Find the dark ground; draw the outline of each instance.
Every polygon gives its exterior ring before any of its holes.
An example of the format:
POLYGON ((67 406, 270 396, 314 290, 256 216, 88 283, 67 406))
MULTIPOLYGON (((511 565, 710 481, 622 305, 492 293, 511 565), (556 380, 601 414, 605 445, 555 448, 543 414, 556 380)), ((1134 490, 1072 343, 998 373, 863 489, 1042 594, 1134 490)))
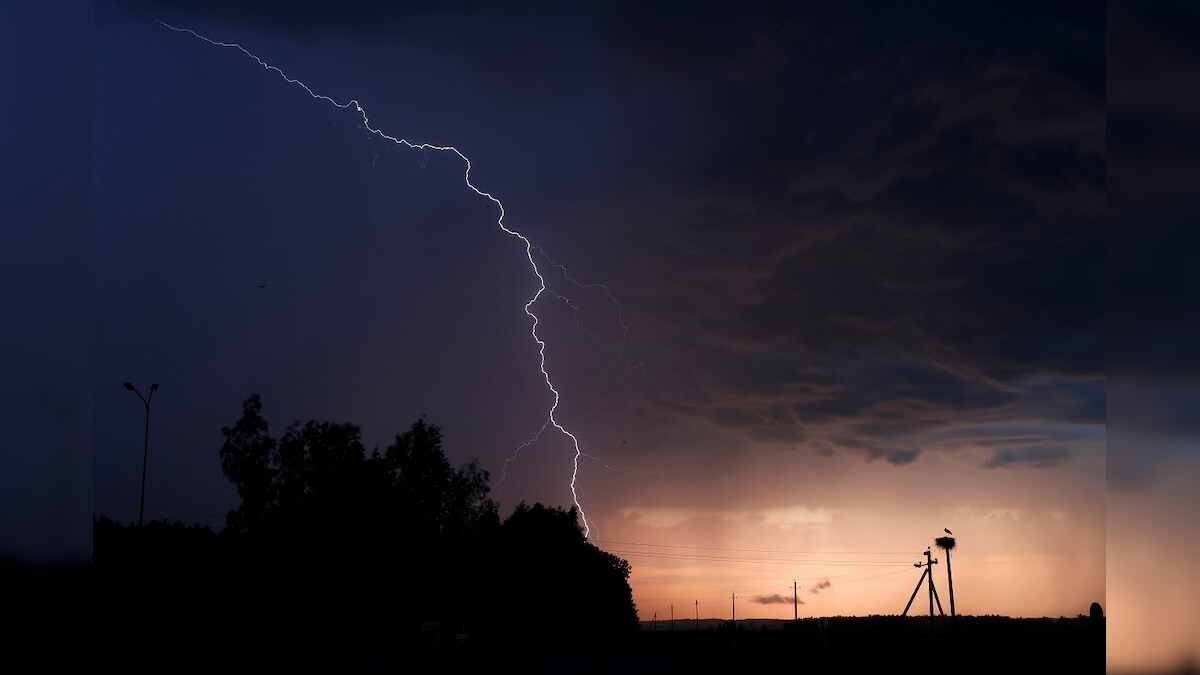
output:
POLYGON ((595 649, 572 652, 552 649, 516 651, 500 655, 448 650, 439 657, 430 656, 427 664, 465 672, 482 672, 491 668, 505 668, 502 672, 589 673, 726 673, 839 672, 1070 673, 1103 672, 1105 667, 1105 636, 1103 620, 1097 623, 1086 617, 1071 619, 1013 619, 1005 617, 959 617, 954 629, 939 624, 931 630, 928 617, 902 619, 891 617, 833 617, 822 634, 814 619, 802 619, 798 628, 782 621, 777 628, 758 629, 670 630, 642 631, 637 644, 622 650, 595 649))
MULTIPOLYGON (((122 607, 99 601, 107 594, 95 587, 92 571, 81 568, 33 571, 0 565, 8 593, 3 629, 9 659, 56 668, 82 664, 97 672, 432 673, 569 673, 573 675, 652 673, 860 672, 1045 673, 1103 672, 1105 665, 1105 630, 1103 618, 1032 619, 960 616, 956 625, 930 624, 929 617, 831 617, 824 632, 813 618, 769 623, 741 622, 738 630, 710 621, 697 630, 681 619, 670 632, 665 621, 643 629, 628 646, 589 644, 568 648, 538 640, 537 626, 531 627, 521 648, 485 648, 467 638, 465 645, 456 644, 456 629, 427 634, 418 647, 354 639, 334 644, 317 632, 284 641, 224 634, 218 606, 186 618, 174 611, 168 617, 139 602, 139 593, 125 595, 133 602, 122 607)), ((341 635, 371 634, 353 615, 341 621, 341 635)), ((261 638, 272 634, 265 625, 261 638)))
POLYGON ((109 652, 113 665, 126 664, 136 669, 177 671, 296 673, 564 673, 575 675, 651 673, 731 673, 806 672, 870 673, 897 672, 1012 673, 1073 673, 1104 672, 1105 665, 1104 627, 1088 619, 1034 620, 999 617, 960 617, 956 630, 930 629, 928 618, 870 617, 834 617, 822 636, 814 620, 802 620, 799 628, 680 631, 642 631, 635 644, 618 648, 602 645, 568 648, 538 643, 536 634, 529 635, 531 644, 520 648, 502 649, 454 645, 453 638, 418 648, 372 648, 365 646, 337 649, 302 646, 283 651, 269 647, 233 653, 203 646, 155 654, 137 653, 132 640, 109 652))

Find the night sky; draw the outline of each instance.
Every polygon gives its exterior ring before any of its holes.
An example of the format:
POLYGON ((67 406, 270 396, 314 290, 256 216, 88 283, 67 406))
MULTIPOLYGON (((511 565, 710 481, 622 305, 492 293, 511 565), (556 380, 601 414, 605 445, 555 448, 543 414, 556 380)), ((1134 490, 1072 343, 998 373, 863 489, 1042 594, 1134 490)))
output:
POLYGON ((556 418, 580 438, 579 495, 596 543, 633 563, 632 589, 642 618, 700 600, 702 616, 728 616, 730 590, 746 600, 746 616, 790 616, 792 579, 805 588, 801 615, 899 613, 919 574, 909 565, 948 526, 960 538, 954 573, 960 613, 1072 617, 1105 598, 1105 13, 1097 4, 753 3, 720 9, 648 3, 497 7, 475 2, 423 9, 380 3, 209 3, 128 1, 94 5, 93 84, 94 512, 122 521, 137 520, 145 408, 120 382, 160 386, 152 405, 145 515, 221 526, 238 497, 220 471, 221 426, 233 424, 247 395, 259 392, 274 435, 297 419, 361 424, 367 447, 384 446, 421 416, 440 427, 452 462, 480 459, 505 517, 520 500, 569 506, 573 450, 553 429, 508 458, 542 428, 552 401, 523 306, 539 288, 520 241, 496 227, 497 207, 466 188, 456 155, 398 147, 364 130, 361 116, 317 100, 241 54, 162 27, 156 18, 243 47, 337 101, 359 100, 376 128, 416 143, 454 145, 472 160, 472 183, 504 202, 506 225, 528 237, 548 288, 535 305, 549 375, 562 396, 556 418))

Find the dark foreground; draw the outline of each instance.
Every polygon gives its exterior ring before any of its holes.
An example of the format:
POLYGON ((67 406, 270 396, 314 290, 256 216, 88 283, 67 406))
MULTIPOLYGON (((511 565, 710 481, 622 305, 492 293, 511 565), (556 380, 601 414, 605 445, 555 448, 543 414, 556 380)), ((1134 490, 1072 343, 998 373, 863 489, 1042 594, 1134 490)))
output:
POLYGON ((1001 617, 959 617, 957 627, 929 626, 928 618, 871 617, 832 618, 823 632, 812 619, 784 627, 761 629, 719 629, 692 631, 642 631, 633 643, 622 646, 595 644, 568 648, 550 644, 537 644, 536 633, 530 635, 532 644, 516 648, 482 647, 445 641, 414 648, 373 648, 362 645, 340 649, 299 645, 282 650, 268 646, 230 651, 215 645, 199 645, 155 654, 144 652, 127 643, 106 655, 113 664, 146 670, 225 672, 308 673, 460 672, 465 673, 568 673, 573 675, 683 672, 690 673, 844 672, 1071 673, 1103 672, 1105 665, 1104 625, 1086 618, 1026 620, 1001 617))
MULTIPOLYGON (((573 647, 540 638, 548 626, 529 625, 522 632, 521 646, 485 644, 446 626, 413 638, 394 631, 387 640, 353 613, 312 623, 300 617, 283 631, 267 622, 233 620, 247 608, 209 606, 198 612, 195 605, 163 607, 147 600, 166 589, 150 583, 141 594, 131 588, 108 594, 88 570, 76 569, 28 573, 0 565, 9 593, 8 609, 2 622, 9 659, 51 668, 83 664, 95 672, 218 673, 567 673, 571 675, 653 673, 861 672, 1044 673, 1104 672, 1105 664, 1104 618, 1018 619, 1003 617, 958 617, 956 624, 929 621, 929 617, 831 617, 823 631, 816 620, 740 622, 737 630, 714 621, 694 630, 690 622, 678 621, 674 632, 663 622, 644 628, 623 645, 613 645, 576 634, 573 647)), ((558 626, 574 624, 569 617, 558 617, 558 626)))

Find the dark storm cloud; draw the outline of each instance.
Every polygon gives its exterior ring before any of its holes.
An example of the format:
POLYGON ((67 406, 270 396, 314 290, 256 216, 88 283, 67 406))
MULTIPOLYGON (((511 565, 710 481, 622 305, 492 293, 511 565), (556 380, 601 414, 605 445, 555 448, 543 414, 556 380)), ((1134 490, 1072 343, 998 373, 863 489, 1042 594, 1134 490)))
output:
MULTIPOLYGON (((410 21, 427 13, 428 9, 410 3, 373 1, 342 2, 338 3, 319 0, 304 0, 282 4, 261 0, 218 0, 211 2, 197 3, 186 0, 116 0, 120 4, 132 10, 158 18, 165 14, 238 22, 280 32, 300 35, 325 34, 342 34, 368 36, 394 32, 410 21)), ((459 2, 445 5, 466 9, 473 3, 459 2)), ((483 10, 485 3, 475 3, 483 10)))
MULTIPOLYGON (((753 596, 752 601, 758 604, 768 605, 775 604, 793 604, 793 598, 779 594, 772 594, 768 595, 753 596)), ((797 598, 795 601, 799 604, 807 604, 802 600, 797 598)))
MULTIPOLYGON (((921 451, 920 447, 906 446, 900 446, 876 439, 870 436, 860 437, 841 435, 828 439, 833 446, 843 449, 858 451, 865 455, 867 461, 881 459, 893 465, 905 465, 916 461, 921 451)), ((819 444, 818 447, 829 448, 829 444, 819 444)))
POLYGON ((983 463, 984 468, 1033 468, 1038 469, 1056 466, 1070 459, 1070 453, 1065 447, 1057 446, 1027 446, 1029 447, 997 449, 990 458, 983 463))
MULTIPOLYGON (((645 365, 635 400, 599 374, 564 405, 602 417, 631 413, 654 435, 702 419, 722 432, 906 466, 927 452, 961 450, 939 436, 963 425, 989 428, 977 437, 1004 436, 1003 426, 1027 420, 1099 425, 1104 420, 1104 307, 1100 284, 1104 258, 1104 12, 1089 5, 974 7, 935 3, 918 6, 775 3, 686 11, 659 4, 615 3, 577 9, 452 3, 435 9, 395 3, 319 3, 220 2, 203 8, 178 0, 124 0, 123 5, 148 14, 168 13, 237 22, 303 37, 399 37, 466 58, 488 77, 521 82, 516 96, 596 90, 616 100, 609 142, 595 163, 620 169, 602 177, 603 192, 583 191, 596 220, 576 229, 629 245, 597 267, 605 281, 619 282, 630 326, 630 358, 645 365)), ((569 264, 597 254, 582 242, 569 264)), ((1043 426, 1035 443, 1059 442, 1043 426)))
POLYGON ((1200 231, 1194 226, 1200 216, 1194 180, 1200 160, 1200 100, 1185 94, 1200 65, 1200 50, 1186 27, 1195 25, 1198 7, 1190 3, 1118 3, 1109 4, 1110 46, 1122 58, 1110 60, 1108 96, 1108 143, 1111 165, 1109 246, 1116 253, 1108 258, 1109 354, 1112 440, 1107 446, 1107 477, 1110 487, 1146 486, 1195 450, 1200 429, 1200 351, 1194 348, 1200 341, 1200 287, 1194 269, 1195 252, 1200 245, 1200 231))
POLYGON ((915 461, 920 453, 920 449, 904 448, 889 448, 869 447, 867 453, 868 461, 878 458, 882 458, 889 463, 895 465, 903 465, 911 463, 915 461))
POLYGON ((718 427, 743 431, 758 439, 792 442, 805 438, 820 451, 844 450, 899 465, 915 461, 922 451, 921 436, 967 420, 997 427, 1027 419, 1098 425, 1104 420, 1103 227, 1105 172, 1102 16, 1093 15, 1081 24, 1049 17, 1024 33, 1006 20, 994 50, 971 50, 966 36, 996 31, 979 15, 955 17, 966 30, 961 38, 917 32, 888 48, 888 41, 858 62, 828 64, 827 80, 802 89, 806 65, 794 44, 785 55, 787 77, 774 80, 770 94, 746 89, 720 110, 741 120, 742 138, 724 139, 722 160, 693 167, 687 191, 674 194, 670 210, 680 215, 653 251, 657 272, 656 296, 642 314, 655 324, 651 330, 674 345, 652 405, 666 418, 706 417, 718 427), (809 108, 820 105, 845 117, 843 124, 816 124, 825 114, 809 108), (932 57, 959 49, 964 58, 939 66, 932 57), (767 109, 788 123, 761 124, 756 111, 767 109), (920 51, 928 39, 939 45, 930 53, 920 51))
POLYGON ((116 0, 116 4, 142 17, 202 28, 214 22, 235 24, 304 41, 351 45, 370 42, 408 43, 448 61, 464 60, 475 68, 482 82, 507 92, 520 91, 524 96, 545 98, 566 95, 575 86, 568 81, 577 77, 586 82, 597 61, 591 48, 599 7, 529 3, 490 3, 467 0, 456 2, 422 3, 370 1, 336 2, 317 0, 283 3, 261 0, 196 3, 185 0, 116 0))

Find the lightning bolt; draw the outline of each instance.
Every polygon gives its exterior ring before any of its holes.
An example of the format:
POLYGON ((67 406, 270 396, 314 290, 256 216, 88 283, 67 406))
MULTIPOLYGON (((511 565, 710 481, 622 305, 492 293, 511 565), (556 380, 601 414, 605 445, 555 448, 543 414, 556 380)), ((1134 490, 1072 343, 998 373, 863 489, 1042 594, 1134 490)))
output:
POLYGON ((413 143, 405 139, 390 135, 371 125, 366 111, 355 98, 341 103, 330 97, 315 91, 302 81, 290 77, 279 68, 265 61, 238 44, 216 41, 187 28, 181 28, 157 19, 159 24, 175 32, 186 33, 214 46, 238 50, 268 71, 273 71, 288 83, 300 87, 312 98, 326 102, 340 109, 352 109, 361 116, 363 126, 369 133, 396 144, 415 150, 449 152, 459 157, 465 163, 464 182, 467 187, 478 195, 491 201, 499 208, 499 216, 496 221, 497 226, 505 233, 521 240, 525 247, 526 256, 533 272, 539 281, 539 288, 525 305, 524 310, 531 320, 531 335, 539 348, 539 368, 548 389, 553 395, 553 402, 548 411, 547 420, 540 431, 521 447, 536 440, 548 426, 552 426, 571 441, 574 451, 570 489, 573 501, 583 523, 585 538, 590 538, 591 526, 580 502, 576 485, 578 476, 580 459, 583 454, 577 437, 556 420, 555 415, 562 397, 552 382, 546 367, 546 343, 538 334, 539 317, 532 311, 532 307, 543 294, 558 295, 548 290, 546 281, 533 256, 534 247, 530 240, 518 231, 504 225, 505 210, 502 202, 493 195, 478 188, 470 181, 471 160, 454 146, 442 146, 425 143, 413 143))

